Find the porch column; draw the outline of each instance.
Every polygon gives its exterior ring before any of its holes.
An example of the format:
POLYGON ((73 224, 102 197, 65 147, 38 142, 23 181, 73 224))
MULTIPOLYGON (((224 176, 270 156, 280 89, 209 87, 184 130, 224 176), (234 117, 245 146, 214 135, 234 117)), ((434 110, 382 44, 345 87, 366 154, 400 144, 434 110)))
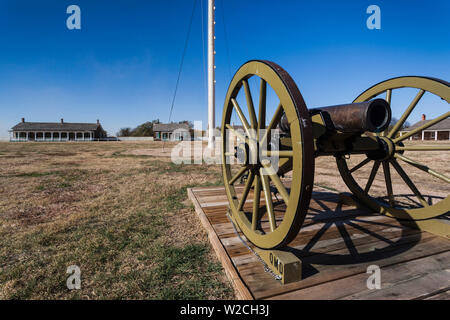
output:
POLYGON ((53 142, 54 136, 54 132, 51 132, 51 139, 53 142))
POLYGON ((438 136, 436 135, 438 135, 438 131, 436 129, 435 134, 435 140, 437 141, 438 140, 438 136))
POLYGON ((422 131, 422 142, 424 139, 424 133, 425 133, 423 129, 422 131))

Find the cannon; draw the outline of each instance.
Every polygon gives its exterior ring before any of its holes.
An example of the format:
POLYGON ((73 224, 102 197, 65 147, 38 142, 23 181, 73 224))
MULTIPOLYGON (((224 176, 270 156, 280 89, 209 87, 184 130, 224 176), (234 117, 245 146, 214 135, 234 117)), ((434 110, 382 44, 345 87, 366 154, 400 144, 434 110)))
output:
POLYGON ((341 177, 356 199, 365 206, 375 211, 395 218, 413 221, 437 217, 448 213, 450 209, 450 196, 426 199, 402 167, 411 165, 445 184, 442 190, 449 190, 450 177, 408 157, 408 151, 450 151, 448 143, 434 146, 405 145, 405 140, 449 117, 450 86, 448 82, 434 78, 410 76, 393 78, 377 84, 363 92, 350 104, 308 109, 297 86, 289 74, 277 64, 269 61, 253 60, 242 65, 232 79, 226 95, 221 125, 221 148, 223 181, 229 204, 229 215, 249 241, 260 249, 277 249, 287 246, 299 233, 308 210, 314 184, 314 174, 315 158, 321 156, 334 156, 341 177), (444 113, 420 126, 400 135, 400 131, 419 101, 426 92, 447 102, 444 113), (418 92, 395 124, 391 124, 391 99, 393 91, 402 88, 416 88, 418 92), (406 204, 397 200, 392 187, 391 174, 395 170, 416 199, 406 204), (387 196, 381 197, 371 195, 371 187, 380 168, 383 169, 387 196), (372 169, 365 182, 355 178, 355 173, 363 167, 372 165, 372 169), (356 154, 364 157, 357 165, 349 165, 349 157, 356 154), (268 114, 269 104, 275 108, 273 114, 268 114), (255 95, 260 97, 257 104, 252 100, 255 95), (237 138, 237 143, 232 143, 231 135, 237 138), (252 89, 249 82, 254 77, 253 81, 252 89))

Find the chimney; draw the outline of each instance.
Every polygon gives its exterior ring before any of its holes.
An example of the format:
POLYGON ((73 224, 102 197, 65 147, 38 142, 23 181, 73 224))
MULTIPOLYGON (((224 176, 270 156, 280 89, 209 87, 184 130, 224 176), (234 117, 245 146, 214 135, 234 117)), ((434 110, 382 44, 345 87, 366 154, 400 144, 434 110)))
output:
POLYGON ((25 122, 25 118, 21 118, 21 122, 24 123, 25 122))
POLYGON ((97 121, 97 125, 100 125, 100 122, 98 118, 97 121))
POLYGON ((421 117, 422 121, 426 120, 426 115, 424 114, 422 114, 422 119, 421 117))
POLYGON ((64 120, 65 119, 61 118, 61 124, 65 123, 64 122, 64 120))

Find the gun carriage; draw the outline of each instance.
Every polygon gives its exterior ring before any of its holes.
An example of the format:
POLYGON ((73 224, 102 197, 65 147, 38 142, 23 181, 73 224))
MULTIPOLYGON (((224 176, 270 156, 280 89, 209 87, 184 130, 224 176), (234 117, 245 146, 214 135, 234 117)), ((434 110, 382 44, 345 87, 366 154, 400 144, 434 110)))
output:
POLYGON ((229 203, 230 216, 247 238, 257 247, 264 249, 282 248, 296 237, 301 228, 308 210, 313 188, 315 158, 321 156, 333 156, 342 179, 358 201, 373 210, 399 219, 414 220, 428 219, 446 214, 450 209, 450 196, 426 200, 403 168, 404 165, 410 165, 422 170, 423 174, 439 179, 448 189, 449 177, 409 158, 406 151, 449 151, 449 145, 424 146, 404 145, 406 139, 449 117, 450 86, 448 82, 433 78, 411 76, 394 78, 377 84, 363 92, 350 104, 319 108, 308 109, 297 86, 288 73, 275 63, 267 61, 249 61, 242 66, 233 77, 226 96, 221 126, 223 179, 229 203), (399 135, 399 131, 419 101, 426 92, 439 97, 447 102, 447 108, 442 115, 403 135, 399 135), (391 99, 393 91, 400 88, 415 88, 419 90, 397 122, 389 129, 391 118, 391 99), (395 170, 416 198, 414 205, 405 205, 397 201, 392 188, 391 169, 395 170), (376 175, 381 167, 384 173, 387 196, 383 198, 372 196, 370 191, 376 175), (371 165, 372 169, 364 184, 354 178, 354 174, 362 167, 371 165), (268 100, 269 89, 278 102, 274 114, 268 114, 267 107, 274 99, 268 100), (249 83, 250 78, 259 78, 259 94, 253 95, 249 83), (348 157, 355 154, 363 155, 364 159, 355 166, 349 166, 348 157), (247 109, 243 109, 237 98, 242 89, 247 109), (244 131, 239 131, 232 121, 232 117, 240 120, 244 131), (230 142, 229 132, 238 137, 239 141, 236 145, 230 142), (245 181, 242 192, 237 192, 237 186, 244 176, 245 181), (257 105, 253 102, 253 96, 260 96, 257 105), (253 200, 249 199, 249 192, 253 192, 253 200))

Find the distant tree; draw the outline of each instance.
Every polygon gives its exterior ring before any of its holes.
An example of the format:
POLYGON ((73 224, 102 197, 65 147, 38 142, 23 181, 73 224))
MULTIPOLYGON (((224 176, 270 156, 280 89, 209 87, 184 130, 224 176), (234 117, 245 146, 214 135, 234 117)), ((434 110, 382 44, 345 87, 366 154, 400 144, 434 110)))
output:
POLYGON ((178 122, 180 124, 187 124, 191 130, 194 126, 192 122, 187 120, 183 120, 178 122))
POLYGON ((118 131, 120 132, 117 132, 117 136, 122 137, 127 137, 131 136, 131 132, 132 132, 131 128, 122 128, 118 131))
POLYGON ((131 135, 137 137, 149 136, 153 136, 153 123, 151 122, 146 122, 133 129, 131 135))
MULTIPOLYGON (((156 120, 148 121, 140 125, 133 129, 129 128, 121 128, 119 132, 117 132, 117 136, 127 137, 130 136, 138 137, 149 136, 153 136, 153 125, 155 124, 159 124, 160 120, 158 119, 154 119, 156 120)), ((186 123, 189 127, 191 130, 193 127, 193 123, 190 121, 184 120, 177 123, 180 123, 178 124, 186 123)), ((176 123, 172 121, 171 123, 176 123)))

